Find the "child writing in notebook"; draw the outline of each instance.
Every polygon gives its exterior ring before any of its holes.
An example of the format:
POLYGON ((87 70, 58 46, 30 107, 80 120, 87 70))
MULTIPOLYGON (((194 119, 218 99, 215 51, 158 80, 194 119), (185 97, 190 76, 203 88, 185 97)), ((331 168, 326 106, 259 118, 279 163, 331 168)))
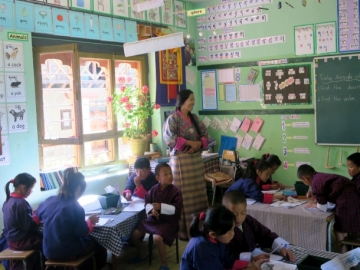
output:
POLYGON ((134 166, 135 172, 128 178, 125 189, 123 192, 123 195, 126 200, 130 201, 133 194, 140 198, 144 198, 146 193, 155 185, 158 183, 153 172, 151 170, 150 163, 148 159, 144 157, 139 157, 135 162, 134 166))
POLYGON ((272 172, 270 177, 266 182, 262 182, 261 184, 264 191, 265 190, 284 189, 285 185, 276 181, 272 179, 272 176, 277 170, 281 165, 282 163, 278 156, 273 154, 265 153, 267 154, 263 154, 260 160, 266 161, 270 163, 272 167, 272 172))
MULTIPOLYGON (((16 176, 15 179, 9 181, 5 186, 6 196, 6 200, 4 203, 2 208, 4 221, 4 233, 7 240, 8 246, 10 249, 19 251, 32 250, 41 250, 42 244, 42 238, 40 234, 38 234, 38 228, 39 220, 26 199, 31 193, 36 182, 36 179, 31 175, 27 173, 21 173, 16 176), (14 186, 14 191, 10 194, 10 184, 14 186)), ((36 252, 26 260, 27 265, 27 269, 35 269, 33 270, 41 269, 41 262, 38 254, 36 252)), ((13 262, 12 269, 23 269, 23 262, 18 260, 13 262)))
POLYGON ((351 177, 352 177, 352 181, 357 185, 359 192, 360 190, 360 153, 354 153, 347 157, 348 172, 351 177))
POLYGON ((210 269, 214 270, 235 269, 260 269, 260 265, 264 262, 269 260, 265 259, 261 259, 254 263, 236 259, 230 256, 226 250, 226 246, 233 238, 236 219, 233 213, 224 206, 219 205, 210 207, 206 212, 203 212, 194 216, 190 229, 190 236, 192 237, 187 246, 183 254, 181 262, 180 270, 199 270, 210 269), (203 229, 199 229, 201 224, 203 229))
POLYGON ((169 270, 166 254, 166 245, 171 246, 179 231, 179 222, 183 204, 182 195, 180 189, 173 185, 173 177, 171 167, 166 163, 159 163, 155 169, 156 178, 159 183, 151 188, 149 192, 145 196, 145 209, 148 216, 145 220, 141 221, 133 232, 132 231, 131 239, 137 250, 137 254, 128 261, 128 263, 135 263, 146 260, 146 256, 142 256, 142 240, 145 234, 146 233, 153 234, 155 243, 159 253, 161 263, 160 270, 169 270))
POLYGON ((329 202, 335 204, 335 221, 334 228, 338 249, 346 253, 346 246, 341 243, 348 233, 360 233, 360 195, 355 183, 351 181, 347 178, 336 174, 319 173, 314 170, 314 168, 307 164, 303 164, 298 168, 297 177, 305 184, 311 187, 316 202, 311 202, 307 204, 306 208, 317 208, 324 212, 327 211, 327 203, 329 202))
POLYGON ((229 187, 227 191, 236 190, 242 191, 246 197, 251 198, 259 202, 264 203, 272 203, 274 199, 286 199, 286 197, 282 195, 278 195, 263 193, 262 190, 261 182, 265 182, 269 180, 270 177, 273 170, 272 166, 269 162, 262 160, 252 160, 248 165, 247 169, 243 178, 241 178, 229 187))
MULTIPOLYGON (((46 258, 58 261, 74 261, 94 251, 94 255, 96 263, 96 269, 102 269, 106 264, 107 254, 106 249, 99 245, 94 239, 89 236, 93 230, 93 226, 98 222, 99 217, 95 215, 90 216, 86 221, 84 210, 77 201, 81 196, 85 190, 86 186, 85 178, 81 173, 76 171, 76 168, 67 168, 63 174, 63 182, 58 195, 47 198, 44 202, 40 204, 37 213, 39 219, 43 221, 43 251, 46 258)), ((78 268, 84 270, 93 269, 93 265, 92 259, 90 259, 78 268)))
POLYGON ((235 234, 233 238, 228 245, 227 249, 230 255, 235 258, 239 258, 245 261, 256 261, 260 259, 270 258, 268 254, 257 254, 260 253, 265 253, 255 247, 259 246, 261 248, 270 248, 274 251, 276 251, 282 255, 288 257, 290 261, 295 261, 295 257, 291 250, 287 249, 289 243, 267 228, 254 218, 247 214, 247 203, 244 194, 239 191, 233 190, 226 193, 223 198, 222 204, 234 214, 236 218, 236 225, 234 230, 235 234))

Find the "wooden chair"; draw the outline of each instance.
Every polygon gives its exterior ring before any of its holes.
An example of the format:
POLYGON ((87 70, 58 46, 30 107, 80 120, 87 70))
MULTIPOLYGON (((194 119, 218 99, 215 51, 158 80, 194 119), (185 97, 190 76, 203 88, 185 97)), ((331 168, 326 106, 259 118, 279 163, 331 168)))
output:
POLYGON ((355 234, 351 234, 344 238, 344 240, 342 242, 343 245, 350 245, 353 250, 354 246, 359 247, 360 247, 360 234, 354 233, 355 234))
POLYGON ((77 270, 79 266, 80 266, 86 261, 90 258, 92 258, 93 262, 93 270, 96 270, 96 262, 94 256, 94 252, 91 253, 75 261, 65 262, 55 261, 51 260, 47 260, 45 263, 46 267, 45 270, 47 270, 51 268, 52 267, 63 267, 64 270, 68 267, 72 268, 76 270, 77 270))
MULTIPOLYGON (((152 257, 153 239, 153 234, 149 234, 148 243, 149 262, 149 265, 151 265, 152 257)), ((179 262, 179 250, 178 241, 178 237, 176 237, 176 261, 178 265, 179 262)))
POLYGON ((29 256, 36 252, 39 252, 40 259, 41 265, 41 269, 43 269, 42 262, 42 254, 40 250, 36 250, 18 251, 12 250, 8 248, 0 252, 0 260, 9 260, 11 265, 12 261, 20 260, 23 262, 24 270, 26 270, 27 269, 26 260, 29 256))

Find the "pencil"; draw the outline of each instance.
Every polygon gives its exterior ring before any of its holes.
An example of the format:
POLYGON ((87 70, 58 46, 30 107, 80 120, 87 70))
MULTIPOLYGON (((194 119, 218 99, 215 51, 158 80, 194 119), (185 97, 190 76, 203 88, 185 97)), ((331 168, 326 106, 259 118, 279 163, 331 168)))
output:
POLYGON ((286 4, 292 8, 294 8, 292 5, 287 2, 285 2, 286 4))

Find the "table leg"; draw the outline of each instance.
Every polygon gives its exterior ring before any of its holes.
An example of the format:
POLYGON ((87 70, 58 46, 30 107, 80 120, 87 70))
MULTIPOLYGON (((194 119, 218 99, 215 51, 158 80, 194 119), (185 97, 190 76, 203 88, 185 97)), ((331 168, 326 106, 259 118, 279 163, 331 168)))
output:
POLYGON ((112 253, 112 268, 113 270, 117 270, 117 256, 112 253))
POLYGON ((328 246, 327 251, 331 252, 331 248, 332 250, 331 245, 332 245, 331 240, 331 233, 334 222, 335 224, 335 219, 333 218, 329 223, 328 221, 327 230, 327 242, 328 246))

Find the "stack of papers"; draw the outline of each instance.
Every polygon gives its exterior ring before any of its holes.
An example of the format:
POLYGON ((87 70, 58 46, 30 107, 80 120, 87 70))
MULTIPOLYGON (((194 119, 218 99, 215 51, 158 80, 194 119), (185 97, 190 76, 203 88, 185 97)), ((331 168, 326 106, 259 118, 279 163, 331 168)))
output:
POLYGON ((269 260, 271 261, 262 264, 261 266, 261 270, 298 270, 297 265, 284 263, 282 262, 277 261, 273 261, 269 260))
MULTIPOLYGON (((278 190, 272 190, 262 191, 262 193, 267 194, 274 194, 280 191, 280 189, 276 189, 278 190)), ((282 195, 282 192, 281 193, 282 195)))
POLYGON ((271 206, 278 207, 288 208, 292 208, 299 205, 306 203, 306 201, 300 200, 295 199, 291 197, 288 197, 288 201, 278 201, 272 204, 271 205, 271 206))
POLYGON ((321 265, 321 269, 324 270, 345 270, 355 266, 360 262, 360 248, 356 248, 356 249, 350 251, 344 254, 339 255, 325 264, 321 265))
MULTIPOLYGON (((98 224, 97 222, 94 226, 99 227, 97 226, 102 226, 108 223, 113 221, 115 219, 107 218, 99 218, 98 224)), ((85 217, 85 219, 86 221, 88 217, 85 217)))
POLYGON ((132 201, 127 201, 122 195, 121 198, 121 202, 124 203, 128 203, 129 205, 125 207, 122 211, 125 212, 138 212, 144 209, 145 207, 145 203, 144 199, 139 198, 135 196, 132 196, 132 201))
POLYGON ((252 205, 257 202, 255 201, 257 200, 250 199, 252 198, 247 198, 246 201, 247 201, 247 205, 252 205))

